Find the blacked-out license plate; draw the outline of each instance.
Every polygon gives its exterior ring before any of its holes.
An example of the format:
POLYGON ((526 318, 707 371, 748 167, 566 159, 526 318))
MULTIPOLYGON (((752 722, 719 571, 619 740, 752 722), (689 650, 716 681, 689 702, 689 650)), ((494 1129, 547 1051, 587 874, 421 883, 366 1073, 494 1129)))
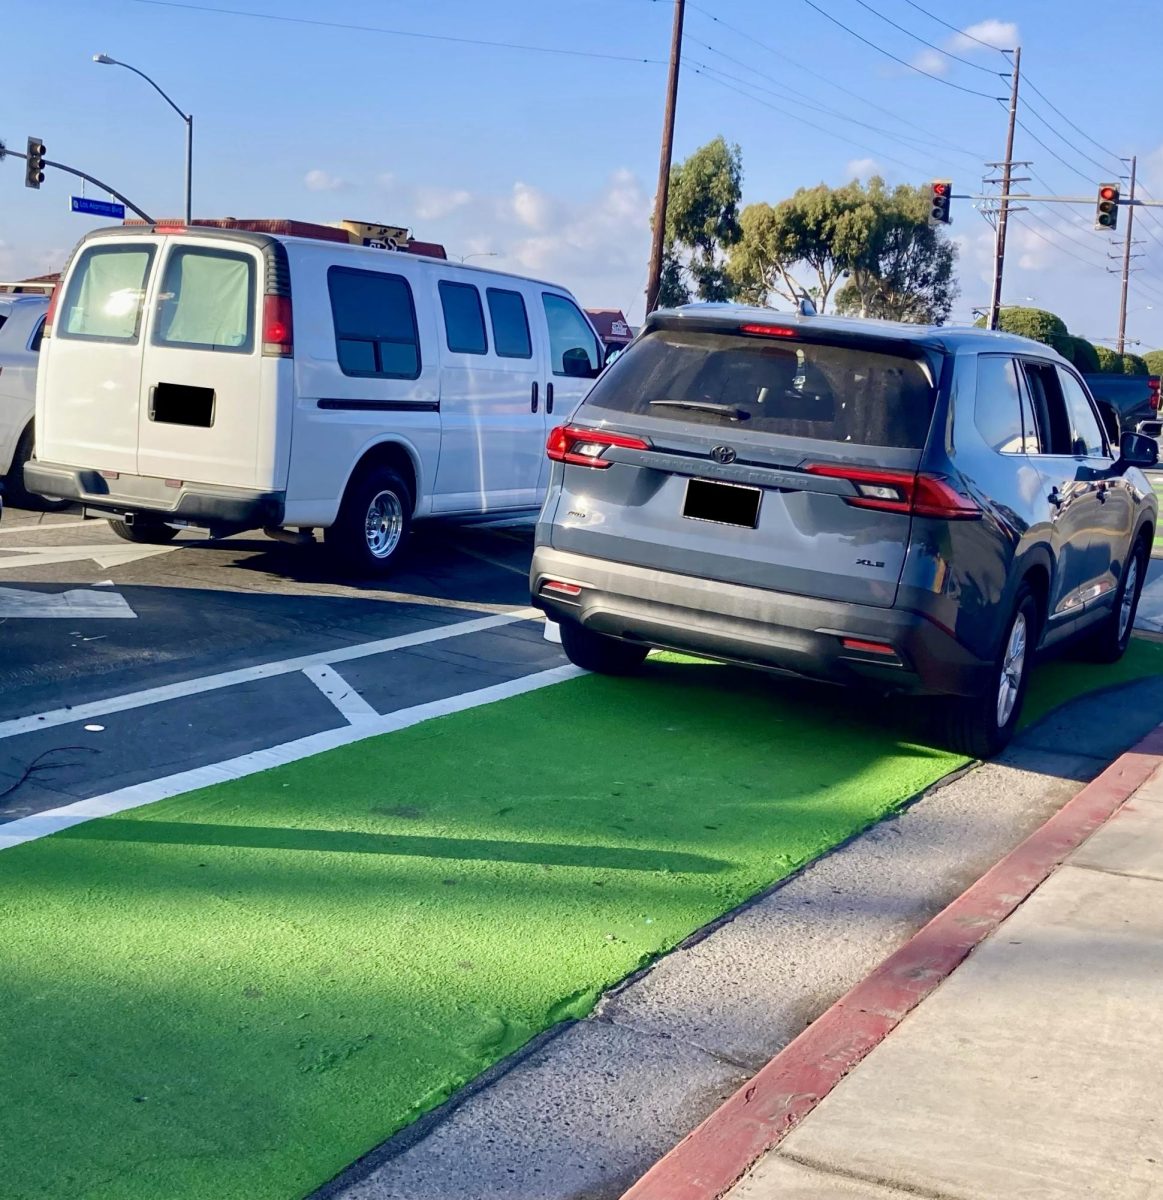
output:
POLYGON ((757 524, 762 489, 697 479, 691 479, 688 483, 682 515, 686 518, 747 528, 755 528, 757 524))

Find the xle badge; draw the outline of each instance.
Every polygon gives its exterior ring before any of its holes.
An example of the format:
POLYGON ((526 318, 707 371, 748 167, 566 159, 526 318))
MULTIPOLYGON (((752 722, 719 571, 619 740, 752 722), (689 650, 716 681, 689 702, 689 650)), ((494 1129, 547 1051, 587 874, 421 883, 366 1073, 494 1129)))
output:
POLYGON ((856 565, 861 566, 875 568, 884 568, 885 563, 881 561, 877 561, 861 558, 856 560, 856 565))

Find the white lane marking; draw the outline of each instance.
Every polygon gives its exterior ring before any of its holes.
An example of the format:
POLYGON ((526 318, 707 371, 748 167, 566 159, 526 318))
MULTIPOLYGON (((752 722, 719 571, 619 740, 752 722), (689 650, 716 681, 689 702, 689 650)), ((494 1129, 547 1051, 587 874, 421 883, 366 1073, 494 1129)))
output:
POLYGON ((0 850, 29 842, 92 819, 121 812, 204 787, 254 774, 375 736, 401 730, 430 719, 492 703, 583 675, 577 667, 562 666, 510 681, 420 705, 356 724, 312 735, 279 745, 141 784, 137 784, 0 825, 0 850))
POLYGON ((376 720, 380 715, 344 678, 329 665, 322 664, 304 669, 303 673, 351 724, 369 720, 376 720))
POLYGON ((25 567, 51 565, 69 562, 91 560, 104 568, 123 566, 141 559, 173 552, 179 546, 117 545, 93 544, 81 546, 51 546, 25 547, 3 546, 0 550, 0 570, 20 569, 25 567))
POLYGON ((0 740, 39 730, 63 725, 259 680, 301 671, 316 665, 338 663, 482 631, 530 619, 541 618, 540 612, 532 607, 441 626, 431 629, 328 650, 124 694, 68 708, 62 708, 0 722, 0 740))
POLYGON ((136 618, 136 614, 125 599, 119 593, 106 590, 96 592, 86 589, 75 589, 58 593, 49 593, 0 587, 0 619, 98 618, 103 619, 136 618))
MULTIPOLYGON (((0 527, 0 535, 5 535, 40 532, 57 529, 79 528, 85 526, 94 527, 98 522, 90 520, 10 525, 6 527, 0 527)), ((44 547, 45 550, 52 547, 44 547)))

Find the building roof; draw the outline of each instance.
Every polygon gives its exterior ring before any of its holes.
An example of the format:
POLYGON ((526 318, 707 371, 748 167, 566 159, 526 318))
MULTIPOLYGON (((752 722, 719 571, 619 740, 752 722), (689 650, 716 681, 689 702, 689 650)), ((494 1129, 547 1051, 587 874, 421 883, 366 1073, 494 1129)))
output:
POLYGON ((632 340, 634 332, 627 321, 622 310, 610 308, 586 308, 586 312, 602 341, 608 344, 627 344, 632 340))

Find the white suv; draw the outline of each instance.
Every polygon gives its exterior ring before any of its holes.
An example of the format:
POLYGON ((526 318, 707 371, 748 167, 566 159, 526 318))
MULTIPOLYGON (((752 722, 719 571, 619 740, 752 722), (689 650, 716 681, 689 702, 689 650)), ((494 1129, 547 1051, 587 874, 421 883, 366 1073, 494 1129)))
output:
POLYGON ((3 297, 0 319, 0 479, 5 479, 5 494, 9 503, 45 507, 44 501, 31 498, 24 488, 24 465, 32 457, 34 440, 33 425, 38 357, 48 304, 47 295, 18 295, 3 297))

